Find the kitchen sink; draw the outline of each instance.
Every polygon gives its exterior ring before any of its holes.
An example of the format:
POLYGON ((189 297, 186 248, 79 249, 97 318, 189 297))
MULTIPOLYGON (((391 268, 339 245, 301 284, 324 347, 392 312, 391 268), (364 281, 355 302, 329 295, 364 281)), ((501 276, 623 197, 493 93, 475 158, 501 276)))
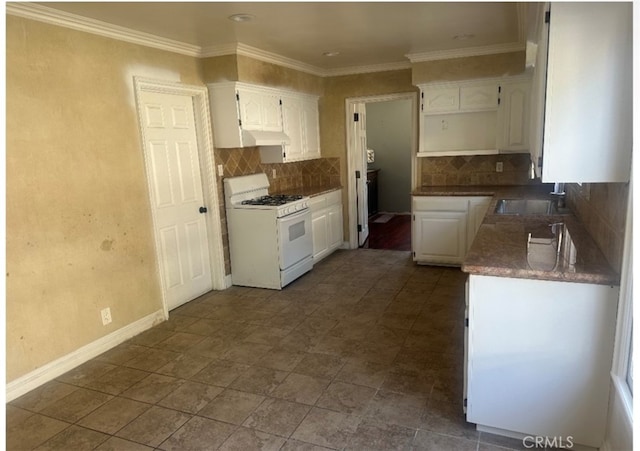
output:
POLYGON ((549 215, 558 214, 557 201, 553 200, 523 199, 500 199, 497 203, 495 211, 496 214, 505 215, 549 215))

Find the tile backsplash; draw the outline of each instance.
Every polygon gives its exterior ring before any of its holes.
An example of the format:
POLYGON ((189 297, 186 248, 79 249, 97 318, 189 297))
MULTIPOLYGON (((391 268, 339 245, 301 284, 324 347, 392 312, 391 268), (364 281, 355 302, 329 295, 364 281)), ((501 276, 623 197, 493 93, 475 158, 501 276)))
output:
POLYGON ((298 189, 314 187, 340 186, 340 158, 323 158, 297 162, 274 164, 261 164, 259 149, 255 147, 252 148, 222 149, 214 149, 215 166, 222 164, 224 171, 224 177, 217 173, 218 189, 218 196, 220 203, 219 211, 221 220, 223 249, 225 264, 225 274, 231 274, 228 234, 224 197, 223 179, 227 177, 232 177, 265 172, 270 182, 269 193, 294 192, 298 189), (277 176, 273 177, 274 169, 277 176))
POLYGON ((629 185, 625 183, 599 183, 595 184, 566 184, 567 205, 581 221, 604 255, 608 262, 615 271, 621 272, 627 209, 628 189, 629 185))
POLYGON ((460 156, 426 157, 418 159, 421 186, 466 185, 525 185, 538 182, 529 179, 530 158, 529 153, 523 154, 510 154, 488 155, 460 156), (502 161, 502 172, 496 172, 496 165, 502 161))

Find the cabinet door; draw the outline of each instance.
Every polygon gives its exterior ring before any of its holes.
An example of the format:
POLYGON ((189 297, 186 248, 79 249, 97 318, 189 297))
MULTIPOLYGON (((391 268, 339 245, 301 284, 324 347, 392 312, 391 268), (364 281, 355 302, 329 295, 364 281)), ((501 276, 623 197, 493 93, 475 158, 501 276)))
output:
POLYGON ((628 2, 575 3, 552 2, 550 13, 550 23, 544 24, 549 30, 549 39, 543 145, 543 157, 542 182, 628 182, 630 175, 632 144, 633 91, 632 74, 632 4, 628 2))
POLYGON ((414 257, 415 261, 457 264, 461 263, 466 253, 467 212, 437 211, 420 211, 414 213, 413 228, 413 239, 414 257))
POLYGON ((468 86, 462 86, 460 89, 460 111, 472 111, 492 109, 497 109, 498 105, 498 87, 497 83, 493 82, 491 83, 476 84, 468 86))
POLYGON ((529 100, 531 83, 528 81, 517 83, 506 83, 501 85, 499 116, 498 120, 501 125, 499 149, 503 150, 520 151, 525 151, 529 149, 529 138, 528 134, 529 124, 529 114, 530 104, 529 100))
POLYGON ((302 100, 303 133, 303 148, 304 158, 307 159, 320 158, 321 154, 320 148, 319 129, 319 124, 318 101, 316 97, 302 100))
POLYGON ((483 221, 491 201, 492 197, 474 197, 469 200, 468 224, 467 233, 467 251, 471 246, 476 234, 483 221))
POLYGON ((262 95, 262 130, 267 131, 283 131, 282 119, 281 100, 280 96, 274 93, 266 93, 262 95))
POLYGON ((329 249, 328 218, 327 211, 326 209, 316 213, 312 213, 312 226, 313 248, 313 256, 315 260, 317 260, 323 257, 328 253, 329 249))
POLYGON ((284 145, 285 161, 295 161, 303 158, 303 112, 301 99, 296 97, 283 97, 282 102, 283 131, 290 137, 290 145, 284 145))
POLYGON ((338 204, 335 204, 330 207, 327 212, 328 220, 327 220, 329 232, 328 234, 329 238, 328 246, 330 250, 336 249, 342 245, 343 239, 343 231, 342 208, 342 203, 338 204))
POLYGON ((423 105, 422 109, 424 114, 432 113, 458 111, 460 105, 459 88, 457 87, 433 88, 427 88, 422 92, 423 101, 423 105))
POLYGON ((259 92, 250 90, 238 89, 238 98, 241 127, 248 130, 263 130, 263 95, 259 92))

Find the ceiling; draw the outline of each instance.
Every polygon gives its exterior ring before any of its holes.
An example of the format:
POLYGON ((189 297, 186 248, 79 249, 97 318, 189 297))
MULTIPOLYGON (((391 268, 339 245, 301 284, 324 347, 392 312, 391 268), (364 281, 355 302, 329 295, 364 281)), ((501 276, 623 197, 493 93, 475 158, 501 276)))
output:
POLYGON ((470 54, 496 53, 524 48, 524 3, 490 2, 215 2, 43 2, 32 6, 42 10, 51 9, 78 21, 67 13, 89 19, 94 26, 116 26, 187 45, 202 57, 233 52, 229 49, 249 49, 300 63, 318 71, 347 71, 360 67, 409 64, 409 60, 422 60, 470 54), (234 22, 227 17, 237 13, 250 14, 254 18, 247 22, 234 22), (340 52, 335 56, 323 56, 327 52, 340 52))

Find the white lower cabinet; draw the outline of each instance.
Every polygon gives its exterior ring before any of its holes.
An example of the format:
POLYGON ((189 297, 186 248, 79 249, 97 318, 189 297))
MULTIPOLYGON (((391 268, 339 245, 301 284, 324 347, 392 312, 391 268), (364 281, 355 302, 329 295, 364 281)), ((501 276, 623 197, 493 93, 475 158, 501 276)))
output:
POLYGON ((609 395, 610 373, 614 343, 618 287, 580 283, 496 277, 470 274, 468 282, 468 326, 466 347, 466 404, 467 420, 478 425, 478 429, 513 436, 534 436, 563 438, 565 445, 570 438, 573 443, 597 448, 603 444, 609 395))
POLYGON ((329 193, 317 196, 311 198, 310 205, 312 216, 313 256, 315 264, 319 261, 330 254, 342 245, 343 241, 342 195, 342 190, 337 190, 329 193))
POLYGON ((481 196, 466 197, 462 196, 414 196, 412 203, 413 218, 412 227, 413 260, 419 263, 454 265, 461 264, 481 224, 488 207, 491 201, 491 197, 481 196))

